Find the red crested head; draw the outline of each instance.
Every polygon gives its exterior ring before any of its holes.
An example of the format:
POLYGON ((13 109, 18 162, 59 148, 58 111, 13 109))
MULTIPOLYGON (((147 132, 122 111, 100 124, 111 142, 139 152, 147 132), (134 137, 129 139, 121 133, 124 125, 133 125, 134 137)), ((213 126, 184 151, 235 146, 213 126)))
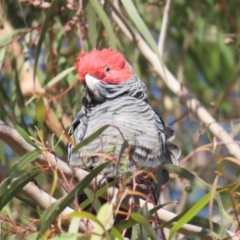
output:
POLYGON ((107 49, 101 50, 94 49, 93 51, 81 54, 77 59, 76 64, 76 70, 78 71, 80 80, 84 85, 86 84, 85 79, 86 74, 88 74, 95 77, 101 81, 112 84, 119 84, 124 82, 132 78, 133 74, 132 70, 127 63, 122 55, 118 52, 111 49, 107 49))

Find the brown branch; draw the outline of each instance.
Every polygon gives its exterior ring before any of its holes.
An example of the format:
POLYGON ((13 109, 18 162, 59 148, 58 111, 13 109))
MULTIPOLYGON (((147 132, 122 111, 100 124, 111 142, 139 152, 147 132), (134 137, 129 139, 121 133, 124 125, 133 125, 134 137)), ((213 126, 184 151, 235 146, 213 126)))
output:
MULTIPOLYGON (((33 151, 35 148, 24 140, 23 138, 16 130, 0 120, 0 139, 4 142, 12 149, 17 153, 22 156, 28 152, 33 151)), ((47 151, 45 151, 42 155, 37 158, 35 162, 41 165, 45 165, 47 164, 53 168, 51 169, 60 169, 68 178, 72 177, 74 172, 73 171, 71 167, 66 163, 58 158, 53 154, 47 151)))
MULTIPOLYGON (((51 206, 51 205, 57 201, 58 200, 51 196, 43 190, 38 187, 37 185, 32 182, 29 182, 28 184, 23 187, 24 188, 18 193, 30 199, 31 201, 42 209, 44 210, 51 206)), ((0 165, 0 183, 4 180, 7 175, 8 175, 9 169, 1 164, 0 165)), ((69 214, 74 212, 73 208, 67 207, 61 212, 60 216, 63 217, 69 214)), ((79 222, 81 231, 87 231, 85 224, 82 223, 84 222, 79 222)))
POLYGON ((206 126, 209 128, 209 129, 220 141, 233 144, 226 144, 225 147, 231 155, 240 161, 240 150, 239 145, 235 143, 231 137, 218 123, 211 115, 207 110, 196 98, 192 97, 186 88, 182 86, 179 82, 168 69, 164 64, 164 63, 159 60, 157 56, 147 44, 142 37, 138 34, 132 29, 131 32, 128 30, 130 26, 126 26, 126 22, 123 22, 119 17, 120 13, 116 1, 114 1, 115 7, 112 12, 112 17, 113 19, 128 38, 132 41, 136 38, 136 45, 140 51, 151 64, 156 73, 160 76, 166 85, 179 99, 182 104, 186 106, 189 111, 195 114, 198 119, 206 126), (118 13, 115 12, 118 11, 118 13))
MULTIPOLYGON (((36 162, 42 165, 49 164, 52 169, 56 169, 63 172, 69 179, 73 177, 75 178, 75 181, 82 181, 87 175, 89 173, 81 169, 73 169, 67 164, 53 154, 49 152, 45 151, 41 156, 36 159, 36 162)), ((16 152, 21 155, 25 154, 27 152, 34 150, 34 147, 29 144, 21 137, 17 131, 0 120, 0 139, 7 144, 16 152)), ((45 209, 50 206, 56 200, 32 183, 28 183, 22 190, 23 195, 28 197, 38 205, 42 208, 45 209)), ((201 232, 203 228, 189 224, 186 224, 178 231, 182 234, 187 236, 192 234, 201 232)), ((157 214, 161 222, 168 222, 177 215, 164 209, 157 210, 157 214)), ((106 199, 112 199, 116 198, 119 190, 111 186, 103 197, 106 199)), ((96 185, 98 186, 102 180, 102 176, 99 176, 91 182, 89 186, 92 189, 96 189, 96 185)), ((0 181, 2 181, 6 176, 9 170, 4 166, 0 165, 0 181)), ((123 202, 122 208, 129 209, 129 198, 127 197, 123 202)), ((201 239, 211 239, 215 237, 217 238, 217 234, 211 232, 209 235, 201 239)), ((69 214, 72 210, 67 207, 61 215, 69 214)), ((86 231, 86 227, 82 224, 78 229, 82 232, 86 231)), ((144 207, 146 203, 142 198, 140 201, 140 207, 144 207)), ((154 205, 150 203, 147 204, 149 210, 154 208, 154 205)), ((229 232, 232 237, 235 233, 229 232)), ((167 227, 171 228, 174 224, 174 223, 167 227)), ((238 238, 233 237, 232 239, 237 240, 238 238)), ((61 177, 61 174, 58 175, 61 177)))

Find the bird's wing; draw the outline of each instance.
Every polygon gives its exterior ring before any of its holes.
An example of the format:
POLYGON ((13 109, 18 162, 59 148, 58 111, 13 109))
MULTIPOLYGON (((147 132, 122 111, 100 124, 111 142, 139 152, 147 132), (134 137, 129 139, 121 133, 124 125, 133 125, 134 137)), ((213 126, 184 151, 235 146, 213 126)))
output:
MULTIPOLYGON (((173 129, 169 126, 164 124, 163 120, 161 118, 158 113, 154 110, 153 109, 154 114, 154 118, 155 118, 158 131, 159 137, 162 153, 163 160, 163 164, 173 164, 177 165, 178 163, 178 159, 180 156, 181 152, 179 148, 174 144, 171 142, 174 138, 175 137, 175 133, 173 129)), ((161 168, 160 168, 155 172, 155 176, 157 180, 157 184, 152 184, 152 188, 154 195, 156 203, 158 201, 162 185, 163 185, 168 181, 169 177, 169 175, 167 171, 161 168)))
MULTIPOLYGON (((80 143, 83 139, 87 128, 87 117, 85 112, 82 108, 82 110, 80 110, 74 118, 71 126, 68 133, 71 137, 74 143, 76 144, 80 143)), ((67 145, 67 149, 68 159, 71 166, 72 163, 76 163, 75 164, 79 162, 79 166, 81 162, 81 160, 78 155, 78 153, 72 153, 72 150, 74 146, 73 144, 69 142, 67 145)))
POLYGON ((173 129, 169 126, 164 124, 163 120, 161 118, 158 113, 154 110, 153 109, 154 114, 154 118, 155 118, 159 136, 162 152, 164 156, 164 160, 163 162, 164 164, 171 163, 177 165, 178 163, 178 159, 180 156, 181 152, 179 148, 174 144, 172 142, 175 136, 175 133, 173 129))

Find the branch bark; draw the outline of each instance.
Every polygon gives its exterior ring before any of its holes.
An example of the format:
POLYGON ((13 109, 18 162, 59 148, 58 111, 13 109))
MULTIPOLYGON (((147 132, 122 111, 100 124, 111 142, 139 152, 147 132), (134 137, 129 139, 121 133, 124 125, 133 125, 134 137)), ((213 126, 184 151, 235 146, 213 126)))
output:
MULTIPOLYGON (((49 152, 45 152, 35 161, 39 164, 44 165, 48 164, 51 165, 52 169, 57 169, 65 174, 68 179, 72 178, 74 176, 76 182, 80 181, 86 177, 88 173, 81 169, 73 169, 67 164, 53 154, 49 152)), ((0 139, 7 144, 17 153, 21 155, 25 154, 27 152, 31 151, 35 148, 29 144, 21 137, 17 131, 2 121, 0 119, 0 139)), ((27 197, 34 202, 44 210, 57 200, 55 199, 32 183, 29 183, 22 189, 21 194, 27 197)), ((189 224, 185 224, 178 232, 184 235, 188 236, 194 233, 198 233, 202 231, 203 228, 189 224)), ((177 216, 177 215, 168 211, 164 209, 157 210, 157 214, 162 223, 167 222, 177 216)), ((110 187, 107 192, 103 197, 107 199, 112 199, 116 197, 118 193, 118 188, 110 187)), ((0 182, 2 182, 7 175, 8 171, 8 168, 0 164, 0 182)), ((99 176, 91 182, 89 186, 91 189, 95 189, 96 183, 97 185, 101 181, 103 177, 99 176)), ((129 202, 127 197, 122 203, 122 207, 127 210, 129 209, 129 202)), ((217 238, 217 234, 211 232, 210 234, 201 239, 208 239, 217 238)), ((61 213, 61 216, 71 213, 73 210, 68 207, 61 213)), ((79 230, 82 232, 86 232, 86 228, 84 224, 80 224, 79 230)), ((147 204, 149 210, 154 208, 154 204, 148 203, 147 204)), ((140 206, 144 207, 146 203, 144 200, 140 200, 140 206)), ((238 240, 238 238, 234 237, 234 233, 230 232, 229 233, 234 240, 238 240)), ((167 227, 171 228, 174 224, 174 223, 167 227)), ((61 177, 61 174, 58 175, 61 177)))
MULTIPOLYGON (((44 210, 51 206, 51 205, 57 201, 58 200, 51 196, 43 190, 41 189, 33 183, 31 182, 28 183, 28 184, 23 187, 19 194, 20 194, 30 199, 31 201, 42 209, 44 210)), ((9 169, 1 164, 0 165, 0 183, 4 181, 4 180, 7 176, 9 171, 9 169)), ((64 217, 65 216, 73 212, 75 210, 71 209, 73 208, 67 207, 61 212, 60 216, 64 217)), ((81 220, 79 223, 79 225, 82 232, 87 231, 87 229, 85 225, 81 220)), ((1 187, 1 183, 0 185, 1 187)))
POLYGON ((195 115, 211 132, 214 135, 221 141, 225 143, 225 147, 232 156, 239 160, 240 160, 240 149, 238 145, 231 137, 218 123, 211 115, 207 110, 196 98, 192 97, 186 88, 179 83, 179 82, 168 69, 162 61, 161 63, 157 56, 148 45, 140 35, 134 31, 127 21, 124 20, 124 18, 116 1, 111 2, 112 7, 112 17, 113 19, 123 32, 131 41, 135 41, 137 46, 140 51, 151 64, 155 72, 161 77, 163 81, 169 89, 171 91, 177 96, 182 104, 186 106, 189 111, 195 114, 195 115))

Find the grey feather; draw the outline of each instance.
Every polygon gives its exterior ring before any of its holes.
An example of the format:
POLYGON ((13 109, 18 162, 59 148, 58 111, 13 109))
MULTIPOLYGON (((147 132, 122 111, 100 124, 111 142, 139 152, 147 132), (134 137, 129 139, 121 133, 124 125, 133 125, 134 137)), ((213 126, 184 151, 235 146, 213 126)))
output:
POLYGON ((136 169, 142 169, 148 171, 153 171, 158 182, 154 183, 150 178, 149 185, 153 192, 155 201, 158 199, 162 185, 168 181, 168 173, 160 167, 164 164, 169 163, 177 164, 180 153, 179 148, 171 142, 175 133, 169 126, 165 126, 160 116, 150 106, 147 101, 147 93, 145 85, 135 74, 132 79, 117 86, 100 82, 96 92, 92 93, 86 87, 82 101, 83 105, 81 110, 74 119, 69 133, 77 144, 103 126, 107 124, 118 127, 117 128, 111 127, 107 128, 101 135, 86 146, 82 148, 76 153, 72 153, 73 146, 69 143, 67 147, 68 157, 70 163, 73 167, 88 168, 90 169, 107 160, 97 156, 88 156, 94 153, 109 153, 116 161, 120 152, 123 141, 122 134, 129 145, 128 152, 125 153, 120 160, 118 169, 113 162, 103 172, 107 178, 121 177, 127 175, 131 176, 136 169), (130 159, 127 163, 127 168, 125 161, 126 154, 130 154, 130 159), (97 95, 98 102, 94 100, 94 94, 97 95), (99 98, 102 98, 100 103, 99 98))

